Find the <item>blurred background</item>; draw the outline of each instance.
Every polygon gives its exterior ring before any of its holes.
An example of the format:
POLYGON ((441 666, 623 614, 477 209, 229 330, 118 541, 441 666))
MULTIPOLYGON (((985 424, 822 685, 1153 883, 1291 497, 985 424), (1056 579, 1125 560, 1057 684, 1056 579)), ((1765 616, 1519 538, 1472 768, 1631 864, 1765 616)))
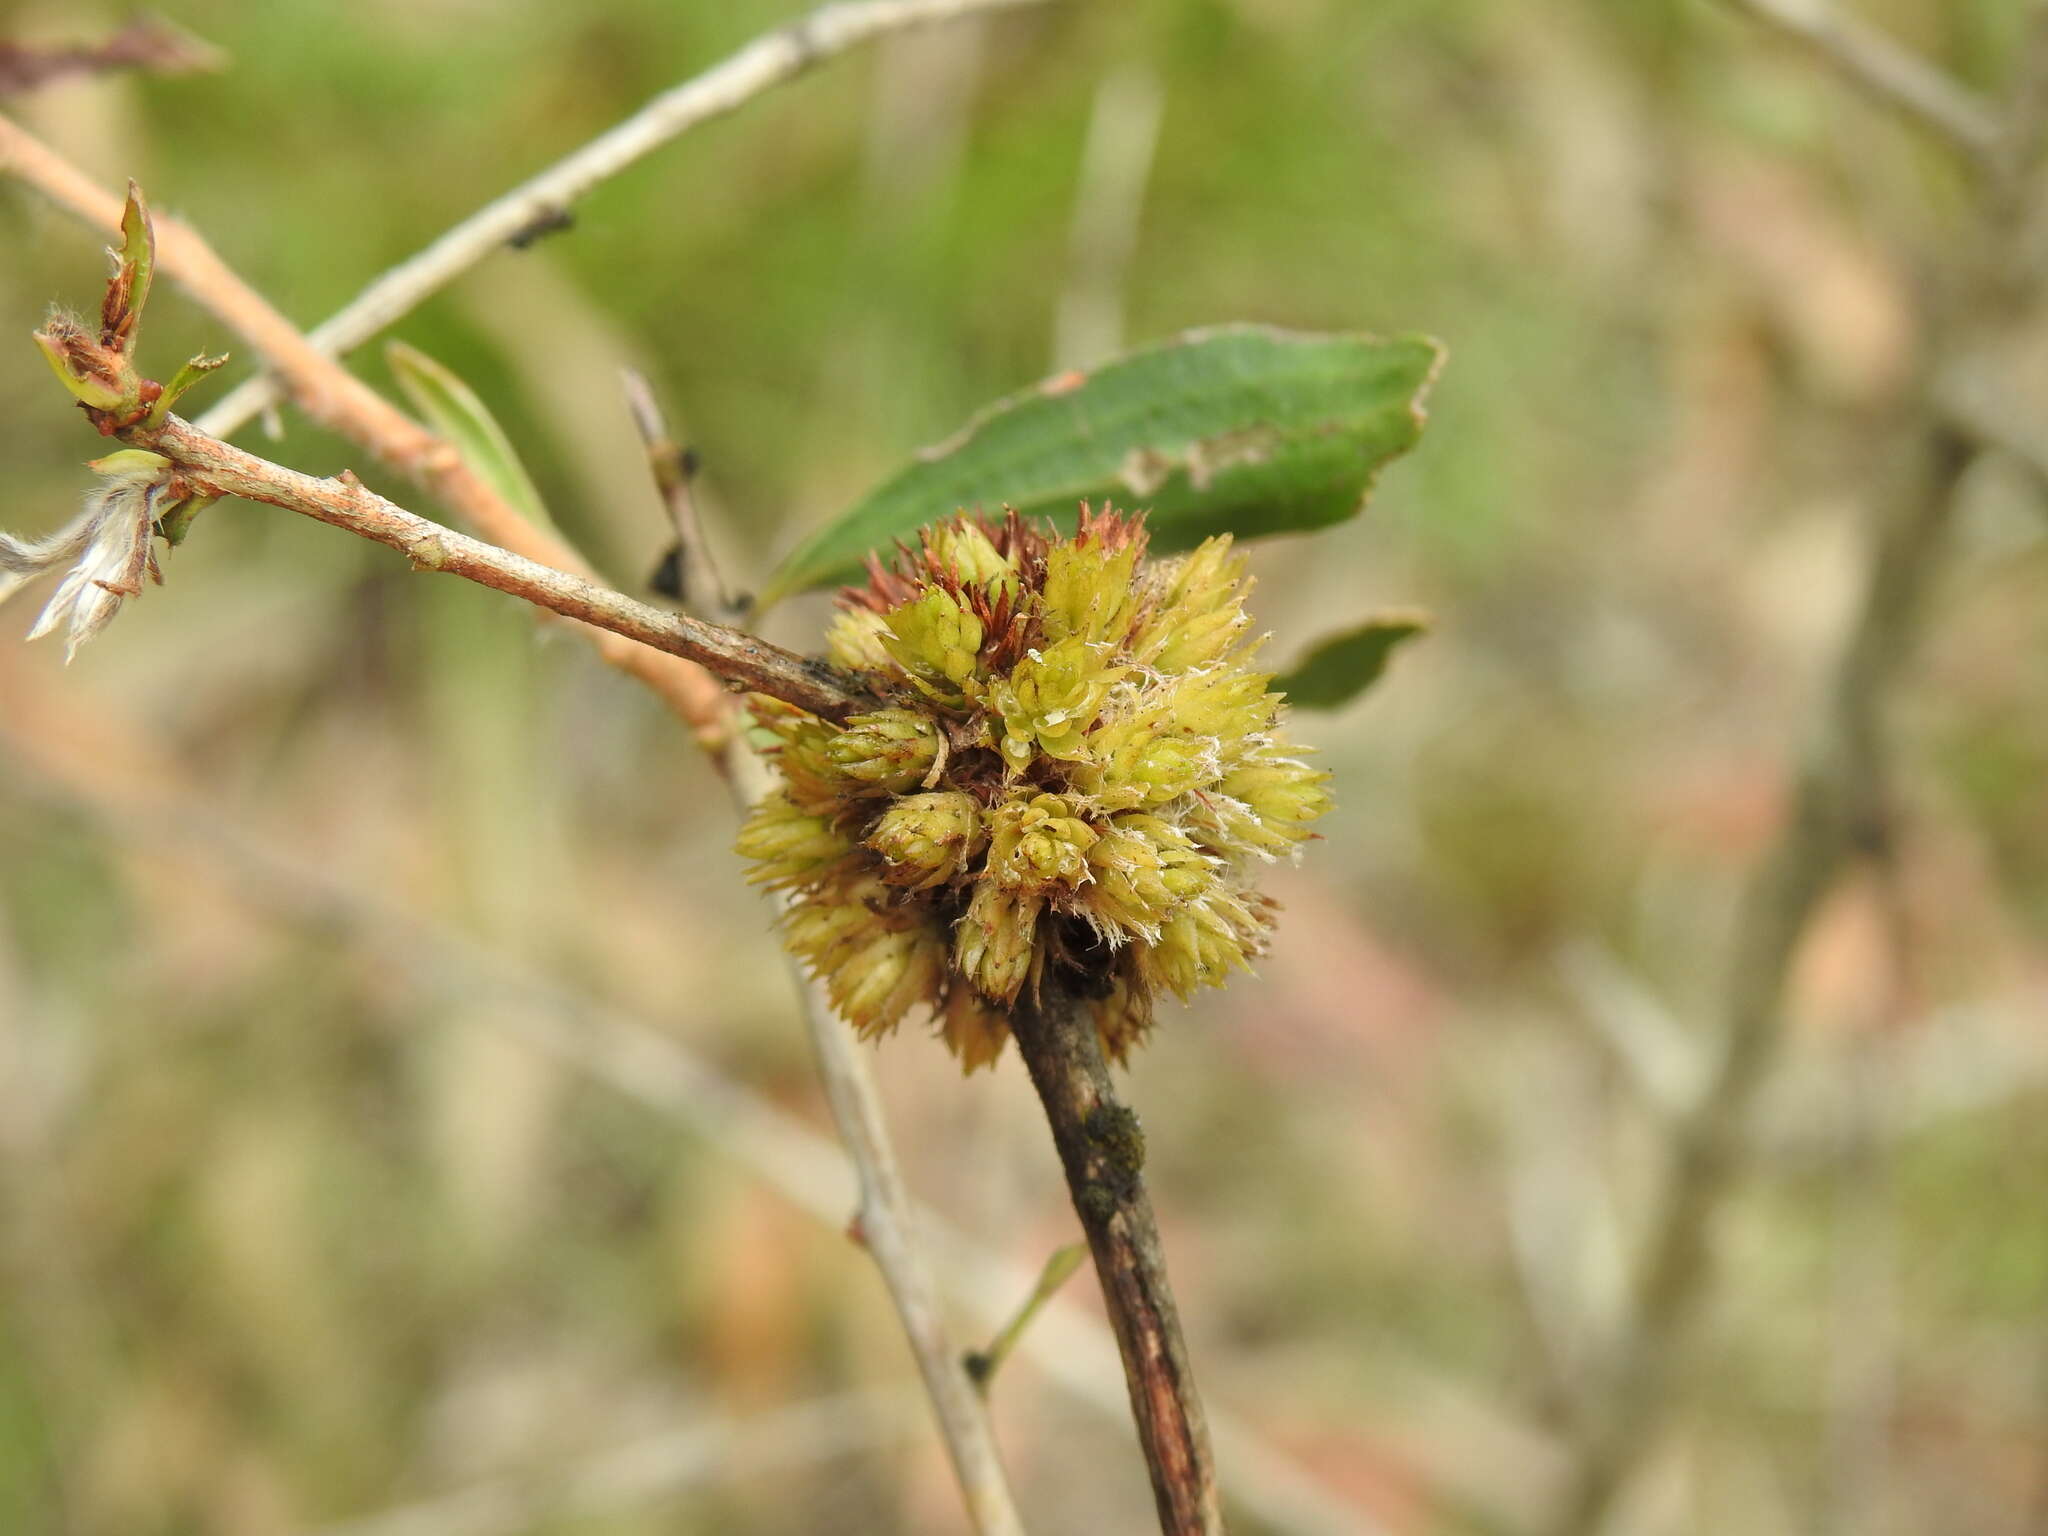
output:
MULTIPOLYGON (((569 231, 497 256, 395 329, 471 381, 510 429, 563 528, 620 584, 639 590, 665 539, 616 370, 643 367, 702 454, 712 540, 743 580, 989 398, 1135 342, 1222 320, 1435 333, 1451 350, 1425 439, 1351 525, 1258 548, 1256 611, 1277 662, 1378 606, 1423 604, 1438 624, 1360 705, 1294 724, 1335 774, 1340 805, 1301 864, 1271 878, 1287 912, 1261 977, 1168 1015, 1130 1072, 1194 1358, 1211 1403, 1314 1485, 1306 1506, 1226 1456, 1235 1530, 1534 1531, 1570 1474, 1572 1387, 1627 1314, 1629 1272, 1664 1175, 1672 1112, 1712 1061, 1741 887, 1771 846, 1915 418, 1931 309, 1976 224, 1955 162, 1766 30, 1707 0, 1073 0, 1050 9, 887 40, 691 134, 590 196, 569 231)), ((91 1535, 942 1532, 965 1528, 885 1292, 842 1228, 851 1186, 802 1134, 830 1129, 765 907, 741 890, 724 792, 654 699, 494 593, 414 576, 391 554, 266 507, 221 504, 140 602, 69 668, 10 605, 0 646, 0 1531, 91 1535), (762 1140, 694 1112, 620 1035, 674 1044, 783 1115, 762 1140)), ((2048 1519, 2048 942, 2048 547, 2039 480, 1995 455, 1965 476, 1956 542, 1899 710, 1897 858, 1834 889, 1795 961, 1782 1058, 1763 1096, 1700 1331, 1613 1528, 1647 1532, 2037 1532, 2048 1519)), ((797 8, 636 0, 167 0, 164 14, 224 51, 218 74, 70 79, 5 104, 109 188, 131 175, 307 326, 452 222, 797 8)), ((977 1255, 1032 1269, 1078 1230, 1016 1058, 969 1080, 911 1027, 875 1057, 910 1182, 967 1241, 932 1253, 956 1296, 977 1255)), ((35 534, 70 515, 97 452, 25 342, 49 303, 94 304, 104 241, 9 182, 0 193, 0 441, 6 526, 35 534)), ((996 1425, 1034 1531, 1144 1531, 1151 1501, 1129 1428, 1021 1358, 996 1383, 996 1425)), ((1860 0, 1858 12, 1989 98, 2012 76, 2023 0, 1860 0)), ((96 0, 0 4, 0 39, 89 41, 124 19, 96 0)), ((144 362, 232 345, 225 329, 166 286, 145 325, 144 362)), ((288 413, 270 457, 420 498, 288 413)), ((2048 406, 2048 375, 2024 345, 1996 394, 2021 416, 2048 406)), ((772 615, 776 639, 811 644, 826 607, 810 599, 772 615)))

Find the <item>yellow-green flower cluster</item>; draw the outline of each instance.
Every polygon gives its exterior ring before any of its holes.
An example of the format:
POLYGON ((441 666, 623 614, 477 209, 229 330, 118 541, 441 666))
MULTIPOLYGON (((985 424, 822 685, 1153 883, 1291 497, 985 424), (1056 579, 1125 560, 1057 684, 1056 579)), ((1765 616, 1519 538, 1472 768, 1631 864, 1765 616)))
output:
POLYGON ((1007 1038, 1010 1009, 1050 988, 1089 1002, 1107 1054, 1121 1060, 1150 1025, 1156 995, 1221 985, 1263 949, 1271 908, 1251 883, 1259 862, 1295 852, 1329 804, 1326 775, 1307 766, 1276 731, 1283 700, 1253 666, 1243 563, 1224 536, 1176 560, 1147 561, 1142 520, 1084 508, 1076 536, 1054 540, 1012 515, 999 525, 963 516, 925 532, 918 548, 846 595, 827 642, 835 663, 867 672, 882 707, 837 726, 773 701, 757 701, 757 719, 772 736, 784 784, 755 810, 737 844, 758 881, 788 892, 787 940, 863 1034, 881 1033, 921 1006, 968 1069, 995 1060, 1007 1038))

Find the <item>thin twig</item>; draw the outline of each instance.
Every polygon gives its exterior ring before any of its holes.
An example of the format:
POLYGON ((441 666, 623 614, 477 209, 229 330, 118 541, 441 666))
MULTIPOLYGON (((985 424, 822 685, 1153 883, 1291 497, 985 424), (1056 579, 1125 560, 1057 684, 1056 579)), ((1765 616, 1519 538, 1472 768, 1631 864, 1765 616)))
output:
POLYGON ((1015 1010, 1013 1033, 1049 1122, 1074 1205, 1088 1239, 1104 1300, 1123 1359, 1131 1402, 1164 1536, 1221 1536, 1223 1521, 1207 1426, 1180 1326, 1159 1232, 1142 1176, 1144 1141, 1135 1113, 1117 1099, 1092 1020, 1077 1002, 1050 994, 1015 1010))
POLYGON ((771 695, 828 718, 843 718, 859 709, 864 695, 828 667, 743 632, 652 607, 572 573, 549 567, 430 521, 371 492, 349 472, 321 480, 275 464, 209 436, 173 415, 159 428, 136 427, 119 434, 131 444, 166 456, 211 490, 285 508, 387 546, 406 555, 416 569, 447 572, 516 597, 557 614, 699 664, 739 688, 771 695))
POLYGON ((1727 4, 1796 41, 1879 102, 1922 124, 1982 169, 1992 169, 2001 134, 1998 113, 1972 91, 1875 29, 1838 11, 1829 0, 1726 0, 1727 4))
POLYGON ((97 44, 76 44, 39 47, 9 40, 0 40, 0 98, 35 90, 74 75, 93 75, 122 70, 135 70, 163 76, 219 70, 225 61, 221 50, 160 18, 143 13, 132 17, 118 30, 97 44))
MULTIPOLYGON (((381 332, 429 296, 541 221, 562 214, 594 188, 692 127, 735 110, 756 96, 801 75, 818 64, 879 37, 905 29, 1044 3, 1040 0, 869 0, 829 5, 753 41, 719 65, 658 96, 635 114, 464 220, 421 251, 380 276, 344 308, 312 330, 306 340, 319 352, 338 356, 381 332)), ((270 381, 256 378, 234 390, 209 412, 204 425, 216 435, 227 437, 280 398, 281 391, 270 381)))
POLYGON ((1033 1320, 1053 1298, 1089 1254, 1085 1243, 1075 1243, 1061 1246, 1048 1258, 1037 1283, 1012 1318, 999 1329, 988 1345, 967 1357, 966 1365, 979 1391, 987 1397, 997 1372, 1016 1348, 1033 1320))
POLYGON ((1091 368, 1124 348, 1125 289, 1139 234, 1146 184, 1150 175, 1165 105, 1165 91, 1155 71, 1133 64, 1104 79, 1095 94, 1069 232, 1067 280, 1060 296, 1055 324, 1054 359, 1056 368, 1091 368))
MULTIPOLYGON (((851 1231, 871 1255, 884 1280, 941 1426, 958 1481, 981 1536, 1021 1536, 1022 1524, 1014 1506, 988 1414, 944 1321, 937 1292, 916 1243, 917 1214, 894 1151, 869 1058, 850 1026, 837 1014, 821 981, 805 976, 792 958, 789 965, 804 1006, 804 1017, 835 1126, 858 1178, 858 1200, 851 1231)), ((736 741, 727 781, 742 812, 767 792, 773 778, 757 756, 736 741)))
POLYGON ((652 478, 668 512, 673 536, 674 597, 685 610, 706 611, 721 622, 736 623, 744 616, 743 605, 726 581, 705 536, 694 493, 697 466, 695 453, 674 436, 647 377, 630 366, 622 370, 622 382, 632 420, 645 448, 652 478))

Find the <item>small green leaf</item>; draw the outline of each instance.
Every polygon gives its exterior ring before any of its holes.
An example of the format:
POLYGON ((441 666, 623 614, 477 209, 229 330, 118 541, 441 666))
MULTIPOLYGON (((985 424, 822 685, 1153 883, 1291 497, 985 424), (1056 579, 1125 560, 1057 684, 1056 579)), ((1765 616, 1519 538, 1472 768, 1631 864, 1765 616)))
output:
POLYGON ((196 517, 220 498, 216 493, 201 493, 183 499, 160 512, 157 521, 158 532, 170 547, 177 547, 184 541, 196 517))
POLYGON ((1031 1293, 1017 1313, 984 1350, 967 1352, 962 1363, 977 1390, 985 1397, 996 1372, 1020 1339, 1025 1329, 1036 1315, 1078 1269, 1088 1253, 1086 1243, 1063 1245, 1049 1257, 1031 1293))
POLYGON ((133 407, 139 391, 139 381, 126 357, 117 350, 98 344, 83 327, 67 315, 54 315, 32 337, 61 383, 78 401, 95 410, 125 412, 133 407))
POLYGON ((127 355, 133 354, 139 321, 152 285, 154 264, 154 226, 140 187, 131 179, 121 221, 124 242, 116 255, 117 265, 103 301, 101 342, 127 355))
POLYGON ((1378 615, 1360 625, 1320 641, 1291 670, 1271 685, 1297 707, 1326 710, 1341 708, 1370 688, 1381 677, 1395 648, 1428 629, 1430 617, 1418 611, 1404 610, 1378 615))
POLYGON ((159 478, 171 467, 172 461, 165 456, 146 450, 123 448, 87 462, 87 467, 103 477, 139 484, 159 478))
POLYGON ((983 410, 955 438, 930 450, 794 550, 766 585, 762 605, 795 591, 856 578, 865 556, 958 509, 1013 507, 1030 518, 1054 517, 1070 527, 1083 500, 1148 510, 1155 551, 1188 549, 1215 532, 1251 537, 1323 527, 1358 513, 1379 467, 1414 445, 1423 426, 1423 403, 1442 359, 1442 348, 1429 338, 1301 334, 1256 326, 1230 326, 1195 332, 1124 356, 1089 372, 1060 375, 983 410))
POLYGON ((229 362, 229 354, 224 353, 216 356, 196 355, 185 363, 165 386, 157 402, 153 405, 144 421, 144 426, 150 428, 161 426, 178 399, 209 374, 229 362))
POLYGON ((537 525, 552 530, 553 525, 538 493, 505 432, 476 393, 448 368, 404 342, 392 341, 386 346, 386 357, 402 389, 436 432, 453 444, 466 464, 484 478, 503 499, 537 525))

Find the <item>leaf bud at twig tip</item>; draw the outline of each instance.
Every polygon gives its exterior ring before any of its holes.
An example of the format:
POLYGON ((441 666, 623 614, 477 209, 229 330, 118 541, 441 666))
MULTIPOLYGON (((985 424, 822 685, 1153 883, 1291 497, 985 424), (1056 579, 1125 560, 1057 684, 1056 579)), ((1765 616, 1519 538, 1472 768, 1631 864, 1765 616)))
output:
POLYGON ((96 340, 77 321, 64 314, 53 315, 32 338, 66 390, 89 409, 122 415, 136 406, 141 382, 123 353, 96 340))

